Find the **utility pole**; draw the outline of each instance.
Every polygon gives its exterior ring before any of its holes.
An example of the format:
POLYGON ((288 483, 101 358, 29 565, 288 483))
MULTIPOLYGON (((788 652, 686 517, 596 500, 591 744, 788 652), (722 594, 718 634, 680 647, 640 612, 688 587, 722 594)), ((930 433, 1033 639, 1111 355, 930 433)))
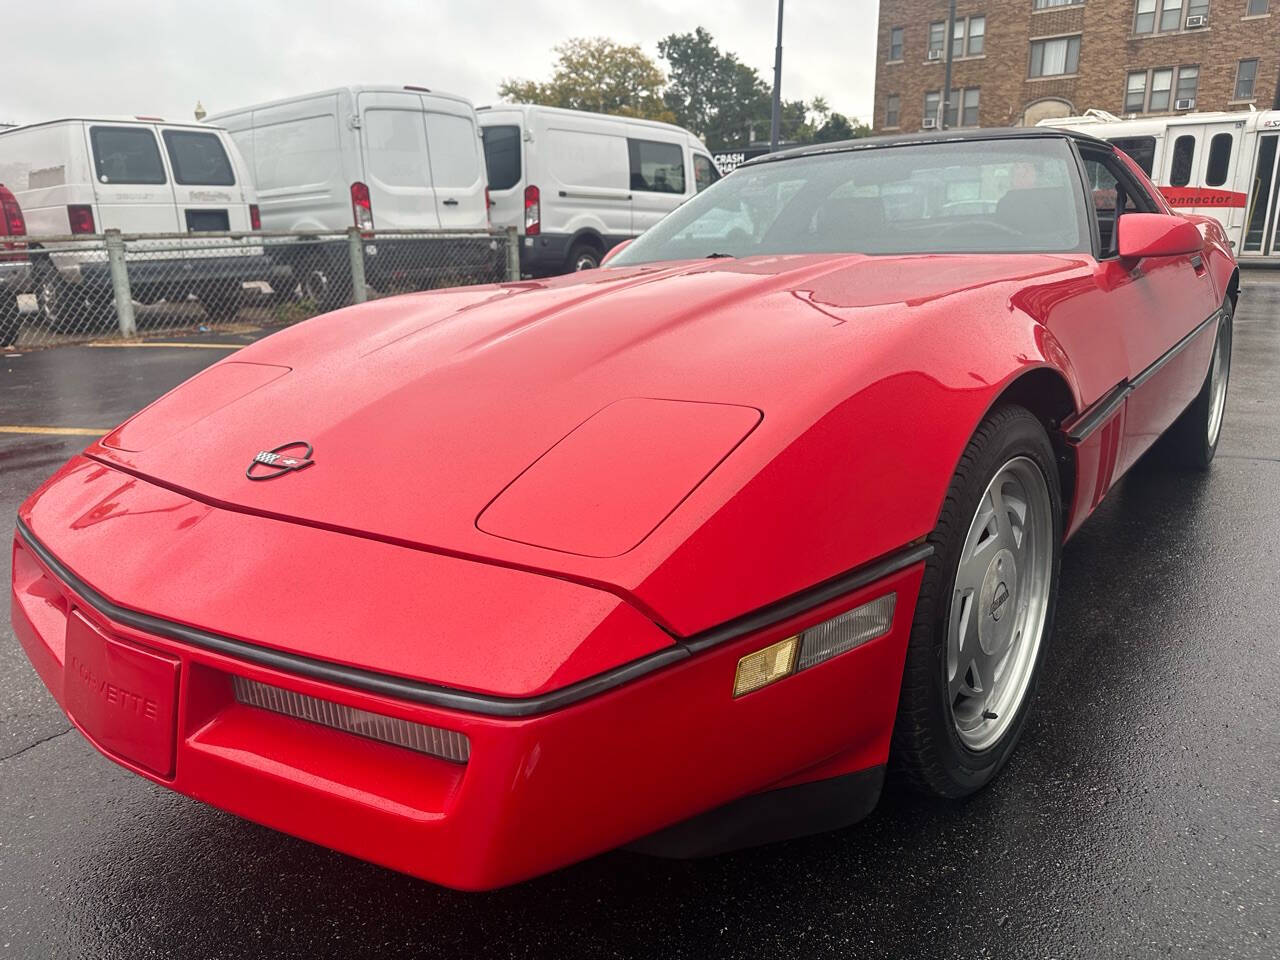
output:
POLYGON ((951 98, 954 39, 954 30, 956 11, 956 0, 950 0, 944 40, 945 45, 945 66, 944 87, 940 96, 941 112, 937 125, 939 129, 946 129, 946 120, 951 98))
POLYGON ((770 143, 771 152, 777 151, 779 145, 781 101, 780 97, 782 53, 783 0, 778 0, 777 39, 775 54, 774 77, 772 103, 770 143))

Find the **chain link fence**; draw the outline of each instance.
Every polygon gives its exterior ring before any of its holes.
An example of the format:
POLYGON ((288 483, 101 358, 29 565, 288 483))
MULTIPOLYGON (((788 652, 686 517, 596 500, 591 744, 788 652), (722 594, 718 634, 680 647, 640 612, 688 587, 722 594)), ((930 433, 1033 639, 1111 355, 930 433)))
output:
POLYGON ((113 231, 90 236, 0 238, 0 251, 4 251, 0 280, 0 347, 32 347, 93 340, 117 339, 234 325, 283 325, 374 298, 417 291, 520 279, 516 231, 381 231, 362 233, 353 228, 345 232, 165 234, 128 235, 113 231))

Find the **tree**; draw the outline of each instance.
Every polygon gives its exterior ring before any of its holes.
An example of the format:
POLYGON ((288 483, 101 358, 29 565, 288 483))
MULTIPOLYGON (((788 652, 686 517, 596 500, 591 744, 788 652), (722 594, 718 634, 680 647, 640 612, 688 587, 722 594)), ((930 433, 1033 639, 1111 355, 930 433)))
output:
POLYGON ((665 78, 658 66, 638 45, 622 45, 606 38, 573 38, 554 48, 558 58, 551 80, 543 82, 521 79, 506 79, 499 86, 499 97, 512 102, 525 102, 619 115, 674 121, 675 117, 664 105, 662 94, 665 78))
POLYGON ((734 54, 722 52, 715 44, 712 36, 700 26, 693 33, 672 34, 657 43, 660 57, 667 62, 670 78, 663 101, 679 123, 699 135, 715 150, 745 146, 753 134, 760 136, 767 134, 770 112, 770 89, 756 70, 740 62, 734 54))
POLYGON ((869 136, 872 131, 869 126, 839 113, 831 111, 823 97, 816 97, 809 105, 809 109, 816 117, 810 124, 812 131, 811 142, 833 142, 869 136))

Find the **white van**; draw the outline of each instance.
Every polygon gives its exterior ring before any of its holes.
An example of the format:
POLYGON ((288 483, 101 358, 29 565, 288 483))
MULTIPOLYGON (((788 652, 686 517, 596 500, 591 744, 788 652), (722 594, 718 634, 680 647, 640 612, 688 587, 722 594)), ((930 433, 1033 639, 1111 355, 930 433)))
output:
MULTIPOLYGON (((474 108, 466 98, 417 86, 356 86, 337 88, 218 113, 207 119, 227 129, 254 173, 264 229, 287 231, 343 231, 354 225, 363 231, 414 229, 484 230, 489 227, 483 158, 474 108)), ((382 273, 394 268, 397 275, 441 269, 446 260, 441 251, 406 249, 405 241, 397 241, 395 263, 377 255, 386 245, 366 245, 366 274, 375 287, 382 273)), ((340 275, 347 256, 345 249, 332 243, 333 274, 340 275)), ((324 299, 341 300, 345 292, 331 288, 324 299)), ((283 247, 272 250, 277 260, 289 254, 283 247)), ((309 287, 301 262, 294 267, 309 287)), ((309 272, 316 257, 306 254, 309 272)))
POLYGON ((477 110, 484 139, 491 203, 490 218, 496 226, 516 226, 521 236, 521 271, 536 275, 597 267, 606 251, 620 241, 639 235, 693 195, 721 177, 704 143, 684 128, 660 122, 533 105, 503 104, 477 110))
MULTIPOLYGON (((93 235, 112 228, 127 234, 159 233, 248 232, 258 228, 256 198, 247 167, 225 131, 201 125, 166 122, 154 117, 60 119, 0 130, 0 179, 11 189, 25 216, 27 235, 34 237, 93 235)), ((169 242, 163 252, 141 252, 134 248, 127 255, 132 296, 145 303, 195 294, 215 313, 238 302, 243 282, 267 278, 268 266, 259 242, 228 240, 215 246, 169 242)), ((87 309, 100 310, 112 301, 109 267, 100 247, 90 250, 74 243, 53 243, 31 248, 40 301, 51 319, 73 321, 87 309)))

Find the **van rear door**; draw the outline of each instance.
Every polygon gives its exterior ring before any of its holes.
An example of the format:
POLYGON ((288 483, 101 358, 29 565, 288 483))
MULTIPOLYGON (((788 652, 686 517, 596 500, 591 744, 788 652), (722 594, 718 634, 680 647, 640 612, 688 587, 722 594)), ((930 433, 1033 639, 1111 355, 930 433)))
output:
POLYGON ((149 125, 87 122, 84 133, 94 183, 95 223, 97 231, 117 229, 126 234, 147 233, 171 233, 185 229, 179 222, 173 189, 161 155, 161 147, 154 128, 149 125))
POLYGON ((183 232, 246 231, 251 229, 248 208, 242 185, 237 182, 234 165, 226 149, 220 132, 177 127, 160 127, 159 132, 171 169, 178 221, 183 232))
POLYGON ((485 227, 489 221, 485 200, 485 170, 480 139, 472 111, 468 104, 424 94, 425 123, 438 218, 442 227, 449 229, 473 229, 485 227))
POLYGON ((492 117, 492 122, 481 125, 491 206, 489 212, 489 218, 492 224, 499 227, 516 226, 522 235, 524 230, 523 117, 519 112, 511 112, 492 117))
POLYGON ((361 91, 357 99, 364 181, 369 189, 374 229, 427 229, 440 227, 433 181, 422 98, 416 93, 392 91, 361 91))

